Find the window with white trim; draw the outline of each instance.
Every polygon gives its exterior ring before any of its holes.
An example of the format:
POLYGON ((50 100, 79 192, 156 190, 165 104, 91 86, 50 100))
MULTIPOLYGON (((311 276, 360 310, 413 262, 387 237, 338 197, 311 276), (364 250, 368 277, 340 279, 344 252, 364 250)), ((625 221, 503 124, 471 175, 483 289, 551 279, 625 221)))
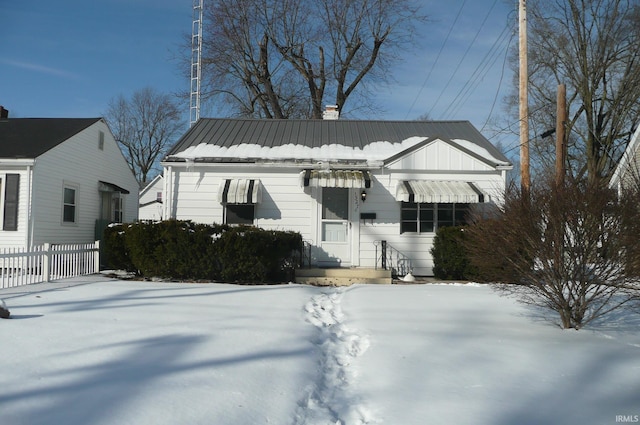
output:
POLYGON ((112 198, 113 210, 112 216, 115 223, 123 223, 124 198, 119 193, 115 193, 112 198))
POLYGON ((400 233, 434 233, 441 227, 463 225, 467 223, 467 218, 471 203, 425 203, 401 202, 401 212, 400 233))
POLYGON ((63 223, 76 223, 77 217, 77 189, 74 187, 65 185, 63 189, 63 215, 62 219, 63 223))
MULTIPOLYGON (((18 214, 20 179, 20 174, 5 174, 5 183, 3 197, 3 209, 2 230, 9 231, 16 231, 18 227, 18 214)), ((2 187, 1 180, 0 181, 0 187, 2 187)))

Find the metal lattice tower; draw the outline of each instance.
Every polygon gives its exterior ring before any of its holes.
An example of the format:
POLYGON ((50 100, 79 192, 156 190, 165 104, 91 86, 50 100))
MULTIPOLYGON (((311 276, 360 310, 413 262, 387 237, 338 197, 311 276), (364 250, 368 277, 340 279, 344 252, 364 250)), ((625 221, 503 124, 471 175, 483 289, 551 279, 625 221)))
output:
POLYGON ((202 42, 203 5, 204 0, 193 0, 193 13, 192 36, 191 68, 190 91, 190 127, 200 118, 200 100, 201 78, 202 42))

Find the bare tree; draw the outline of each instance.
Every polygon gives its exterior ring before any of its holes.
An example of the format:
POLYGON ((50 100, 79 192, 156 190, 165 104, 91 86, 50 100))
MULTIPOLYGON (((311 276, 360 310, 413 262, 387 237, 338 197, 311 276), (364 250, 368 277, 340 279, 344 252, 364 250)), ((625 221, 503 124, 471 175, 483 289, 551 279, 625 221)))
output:
POLYGON ((176 136, 184 129, 184 121, 180 110, 173 97, 167 94, 162 94, 151 88, 147 87, 137 91, 128 99, 121 95, 110 101, 105 117, 130 167, 140 183, 147 182, 151 174, 158 166, 159 161, 175 140, 176 136))
POLYGON ((418 12, 418 6, 411 0, 217 0, 206 3, 206 15, 210 25, 205 26, 203 61, 203 96, 221 96, 238 115, 268 118, 321 118, 324 102, 335 104, 343 111, 348 99, 359 97, 365 101, 369 93, 365 84, 385 81, 391 61, 396 58, 399 51, 408 47, 412 40, 414 25, 425 19, 418 12))
POLYGON ((630 190, 619 200, 615 191, 597 183, 582 183, 573 181, 562 187, 536 182, 526 194, 515 188, 507 193, 504 208, 488 219, 481 219, 467 229, 468 251, 472 263, 486 279, 506 283, 499 286, 506 294, 513 295, 522 302, 540 307, 558 313, 562 327, 579 329, 596 319, 624 306, 632 305, 640 301, 640 240, 637 236, 640 228, 637 218, 640 213, 639 192, 630 190))
MULTIPOLYGON (((529 95, 533 150, 538 156, 533 163, 543 167, 553 165, 554 138, 540 138, 541 134, 555 126, 557 84, 567 84, 569 116, 566 125, 569 146, 568 169, 577 179, 587 175, 591 179, 608 178, 640 120, 640 9, 640 4, 635 0, 542 0, 528 3, 529 95)), ((512 107, 515 98, 510 97, 512 107)))

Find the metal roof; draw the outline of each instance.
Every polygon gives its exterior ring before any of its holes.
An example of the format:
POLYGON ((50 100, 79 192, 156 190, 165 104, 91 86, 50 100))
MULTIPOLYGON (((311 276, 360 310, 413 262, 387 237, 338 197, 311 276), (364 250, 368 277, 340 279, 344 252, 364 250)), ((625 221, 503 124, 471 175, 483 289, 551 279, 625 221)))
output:
POLYGON ((266 119, 224 119, 202 118, 193 125, 168 152, 167 157, 178 154, 190 147, 194 147, 204 143, 224 147, 230 147, 242 144, 253 144, 265 147, 276 147, 286 145, 300 145, 313 148, 334 144, 363 149, 368 144, 383 141, 394 143, 399 143, 411 137, 439 138, 447 140, 458 139, 466 140, 485 149, 498 160, 509 162, 507 158, 497 149, 468 121, 385 121, 363 120, 288 120, 266 119))
POLYGON ((0 158, 36 158, 51 149, 100 120, 100 118, 9 118, 0 120, 0 158))

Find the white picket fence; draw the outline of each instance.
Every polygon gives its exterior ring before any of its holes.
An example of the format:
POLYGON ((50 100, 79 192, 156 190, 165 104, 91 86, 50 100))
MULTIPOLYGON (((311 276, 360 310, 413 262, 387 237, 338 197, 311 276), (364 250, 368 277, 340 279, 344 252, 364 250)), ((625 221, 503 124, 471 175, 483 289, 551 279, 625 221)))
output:
POLYGON ((46 244, 35 246, 30 249, 18 248, 8 248, 0 249, 0 289, 50 281, 95 273, 99 272, 99 241, 87 244, 46 244))

